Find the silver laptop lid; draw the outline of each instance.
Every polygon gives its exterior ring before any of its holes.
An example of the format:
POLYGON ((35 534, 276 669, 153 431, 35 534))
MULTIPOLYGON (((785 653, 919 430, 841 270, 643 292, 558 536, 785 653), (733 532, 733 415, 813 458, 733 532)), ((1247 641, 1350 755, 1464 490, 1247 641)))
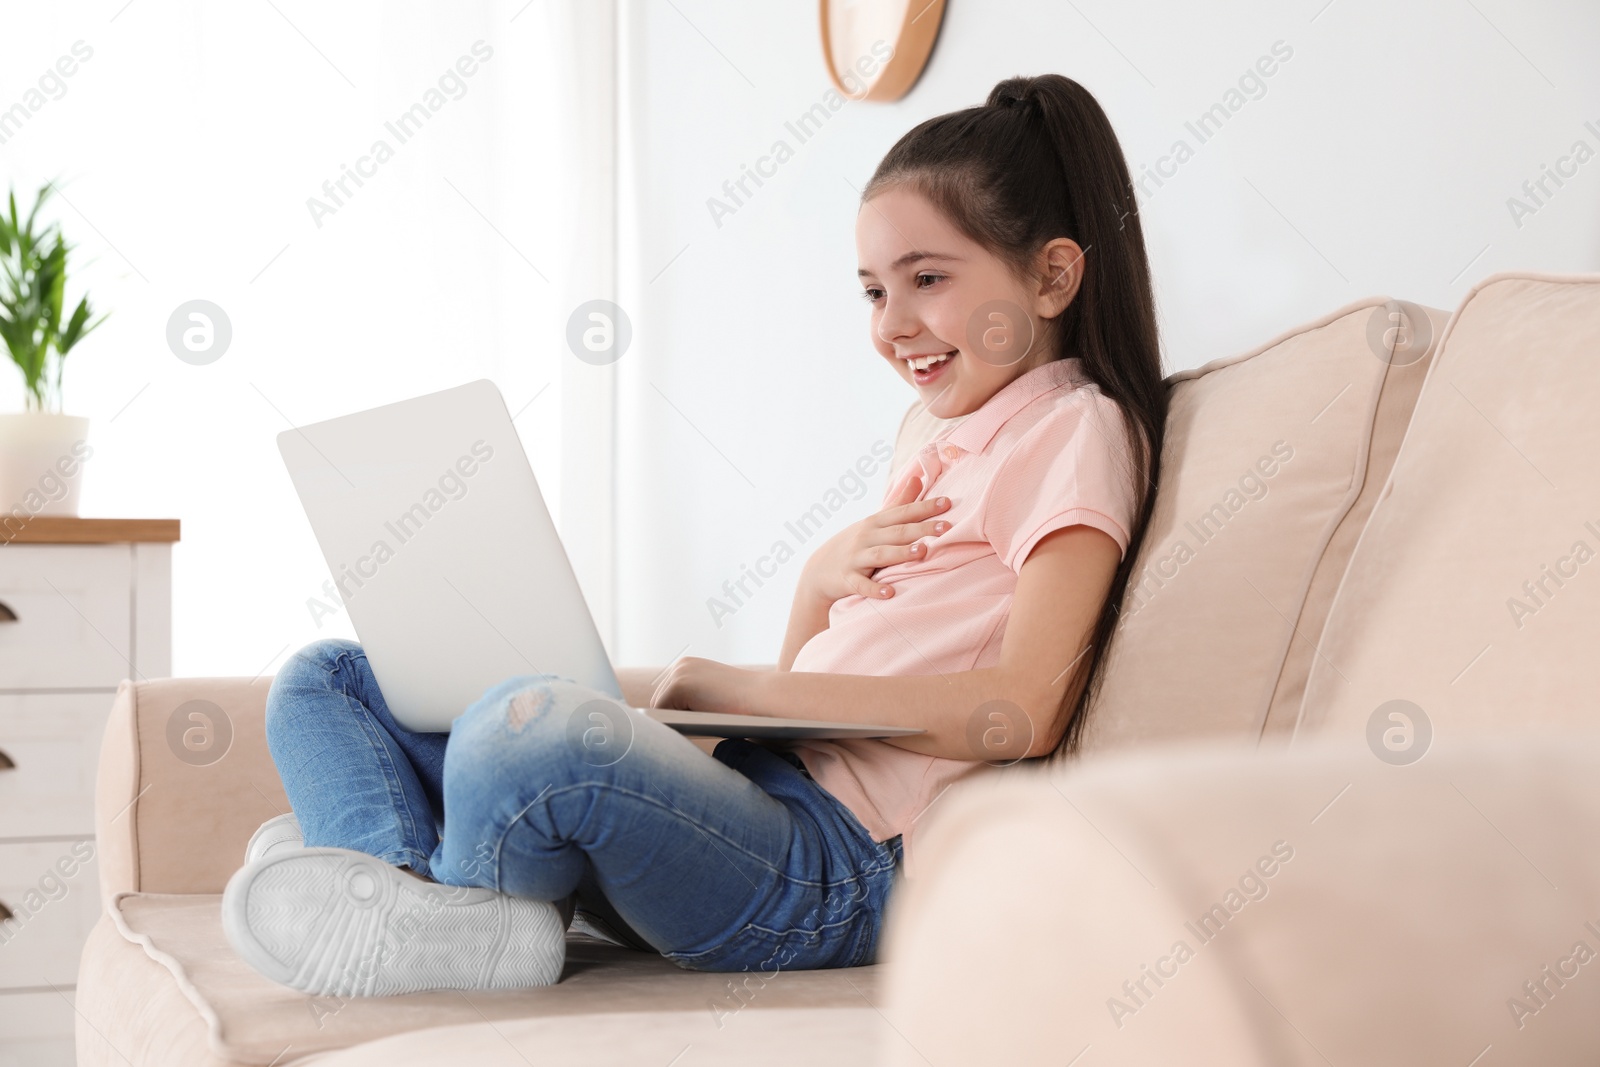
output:
POLYGON ((503 400, 493 382, 482 381, 283 432, 278 445, 347 610, 394 717, 410 729, 442 731, 489 688, 514 676, 546 673, 566 677, 620 699, 620 687, 503 400))

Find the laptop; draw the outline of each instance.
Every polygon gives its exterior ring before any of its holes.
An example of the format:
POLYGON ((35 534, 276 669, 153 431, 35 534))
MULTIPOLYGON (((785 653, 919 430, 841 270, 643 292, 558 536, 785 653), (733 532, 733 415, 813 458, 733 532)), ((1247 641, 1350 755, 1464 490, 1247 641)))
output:
MULTIPOLYGON (((500 392, 490 380, 480 380, 443 391, 286 431, 277 437, 279 448, 338 590, 392 715, 409 730, 447 732, 453 719, 499 682, 518 675, 549 674, 573 679, 626 706, 614 671, 500 392)), ((687 735, 762 739, 879 738, 923 733, 913 728, 648 708, 634 709, 687 735)))

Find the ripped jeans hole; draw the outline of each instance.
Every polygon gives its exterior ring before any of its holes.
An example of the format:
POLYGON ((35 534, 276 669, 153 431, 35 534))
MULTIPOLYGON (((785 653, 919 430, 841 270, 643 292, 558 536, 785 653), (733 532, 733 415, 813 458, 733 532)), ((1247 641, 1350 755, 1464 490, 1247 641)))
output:
POLYGON ((514 732, 519 732, 529 723, 549 712, 553 697, 547 688, 540 687, 521 690, 513 696, 507 705, 505 717, 507 727, 514 732))

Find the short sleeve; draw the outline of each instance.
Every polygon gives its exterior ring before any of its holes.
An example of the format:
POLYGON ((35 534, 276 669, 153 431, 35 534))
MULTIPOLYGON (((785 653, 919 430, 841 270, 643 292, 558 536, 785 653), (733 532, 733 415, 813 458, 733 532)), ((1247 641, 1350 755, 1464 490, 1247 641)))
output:
POLYGON ((1027 429, 1000 463, 986 496, 984 533, 999 558, 1012 570, 1018 572, 1035 545, 1051 532, 1075 525, 1088 525, 1104 531, 1126 554, 1133 524, 1134 492, 1125 420, 1118 405, 1095 390, 1080 388, 1051 401, 1053 408, 1027 429))

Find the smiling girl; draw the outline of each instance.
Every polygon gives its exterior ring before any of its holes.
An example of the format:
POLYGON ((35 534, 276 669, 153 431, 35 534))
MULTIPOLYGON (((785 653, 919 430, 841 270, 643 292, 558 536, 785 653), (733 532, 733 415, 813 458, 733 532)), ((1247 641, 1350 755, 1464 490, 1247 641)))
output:
POLYGON ((832 537, 804 566, 776 670, 749 670, 686 657, 655 679, 623 678, 630 704, 919 727, 924 733, 887 739, 796 742, 785 748, 727 739, 710 756, 671 729, 640 716, 623 751, 586 744, 598 694, 556 677, 516 677, 491 690, 441 735, 406 731, 390 715, 359 645, 321 641, 297 653, 275 679, 267 707, 267 737, 295 814, 265 824, 224 896, 224 925, 235 948, 263 974, 308 993, 342 995, 549 984, 559 977, 571 908, 615 939, 706 971, 852 966, 873 961, 895 872, 909 877, 916 820, 957 779, 1074 748, 1151 506, 1166 410, 1152 291, 1129 172, 1109 121, 1088 91, 1059 75, 1004 80, 982 105, 924 121, 893 146, 864 190, 856 224, 858 264, 876 354, 913 387, 926 414, 952 422, 893 476, 882 511, 832 537))

